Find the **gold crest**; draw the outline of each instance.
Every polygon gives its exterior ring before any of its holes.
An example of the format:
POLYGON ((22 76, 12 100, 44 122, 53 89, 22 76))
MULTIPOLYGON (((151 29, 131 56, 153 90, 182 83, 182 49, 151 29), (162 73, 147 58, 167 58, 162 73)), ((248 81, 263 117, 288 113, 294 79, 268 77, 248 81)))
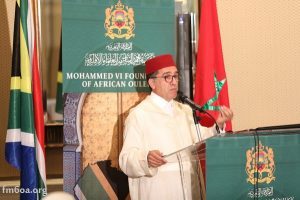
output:
POLYGON ((265 183, 269 184, 271 181, 275 180, 274 174, 275 170, 274 155, 273 149, 266 146, 266 147, 262 145, 261 141, 259 141, 259 145, 254 148, 254 147, 246 151, 246 156, 247 158, 245 170, 248 175, 247 182, 249 182, 253 184, 253 185, 257 183, 265 183))
POLYGON ((135 36, 136 35, 132 32, 135 28, 134 16, 134 12, 133 8, 129 8, 128 6, 124 6, 121 1, 122 0, 119 0, 117 4, 108 8, 106 8, 105 12, 106 16, 104 26, 107 32, 106 32, 105 36, 107 36, 111 38, 111 39, 120 38, 130 39, 130 38, 135 36))

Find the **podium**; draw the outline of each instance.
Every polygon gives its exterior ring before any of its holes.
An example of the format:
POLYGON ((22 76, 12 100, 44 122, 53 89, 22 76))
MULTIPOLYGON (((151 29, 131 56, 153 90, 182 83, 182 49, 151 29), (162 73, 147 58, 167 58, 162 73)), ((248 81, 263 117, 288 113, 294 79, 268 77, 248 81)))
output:
POLYGON ((180 166, 183 189, 186 195, 187 199, 201 199, 214 200, 218 199, 227 200, 252 200, 256 199, 263 200, 291 200, 300 199, 300 192, 298 188, 300 184, 300 129, 290 129, 286 130, 272 130, 248 131, 237 134, 227 134, 224 136, 218 136, 212 137, 202 142, 197 143, 168 155, 165 155, 165 159, 171 163, 176 163, 180 166), (206 167, 206 180, 204 181, 200 163, 199 162, 204 151, 205 151, 206 167))
POLYGON ((205 189, 204 180, 202 172, 200 163, 200 159, 202 154, 201 149, 206 142, 202 141, 172 153, 164 156, 164 157, 168 163, 178 164, 180 171, 180 176, 184 198, 182 198, 187 200, 194 199, 200 200, 201 199, 206 199, 205 194, 205 189))
POLYGON ((217 137, 211 138, 206 141, 206 194, 207 200, 215 200, 217 199, 228 200, 267 199, 265 200, 280 199, 300 199, 300 192, 298 188, 300 184, 300 129, 292 129, 288 130, 273 130, 251 131, 235 134, 228 134, 223 137, 217 137))

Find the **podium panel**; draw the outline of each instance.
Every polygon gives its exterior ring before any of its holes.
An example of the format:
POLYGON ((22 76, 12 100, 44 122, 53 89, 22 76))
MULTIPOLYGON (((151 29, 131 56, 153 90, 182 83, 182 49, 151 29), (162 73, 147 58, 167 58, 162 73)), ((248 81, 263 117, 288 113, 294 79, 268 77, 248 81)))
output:
POLYGON ((202 144, 203 143, 199 142, 168 155, 163 156, 167 161, 170 164, 177 165, 180 170, 180 176, 183 194, 183 198, 181 199, 186 199, 190 200, 194 199, 196 200, 205 199, 205 195, 204 180, 202 174, 201 167, 199 163, 199 151, 202 144))
POLYGON ((227 200, 245 200, 249 199, 284 200, 288 200, 300 199, 300 191, 298 188, 300 184, 300 130, 286 130, 250 132, 239 134, 229 134, 224 137, 217 137, 211 138, 206 141, 206 196, 208 200, 214 200, 218 199, 227 200))

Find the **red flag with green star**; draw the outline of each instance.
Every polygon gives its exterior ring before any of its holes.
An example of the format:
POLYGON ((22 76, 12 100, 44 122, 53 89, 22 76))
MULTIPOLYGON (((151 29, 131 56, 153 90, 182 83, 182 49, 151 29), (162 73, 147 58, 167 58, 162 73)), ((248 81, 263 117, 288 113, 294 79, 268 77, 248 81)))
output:
MULTIPOLYGON (((202 0, 201 13, 199 32, 198 50, 197 61, 196 73, 195 88, 195 92, 194 99, 197 104, 203 106, 204 110, 208 111, 216 120, 219 113, 218 111, 222 105, 229 107, 228 89, 226 75, 224 65, 221 42, 218 19, 216 4, 216 0, 202 0)), ((205 126, 209 126, 213 125, 212 120, 207 116, 202 116, 200 123, 205 126)), ((226 131, 232 130, 231 120, 226 123, 226 131)))

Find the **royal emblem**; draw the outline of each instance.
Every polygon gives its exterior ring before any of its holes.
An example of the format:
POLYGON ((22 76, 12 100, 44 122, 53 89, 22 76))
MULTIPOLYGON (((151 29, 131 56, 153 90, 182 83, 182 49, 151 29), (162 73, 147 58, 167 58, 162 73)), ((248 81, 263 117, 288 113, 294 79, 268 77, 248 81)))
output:
POLYGON ((266 183, 268 184, 274 180, 275 180, 274 172, 275 172, 274 154, 273 149, 266 146, 266 147, 262 145, 261 141, 259 141, 259 145, 254 148, 254 147, 246 151, 246 156, 247 158, 245 170, 248 175, 247 182, 249 182, 254 185, 254 184, 259 183, 266 183))
POLYGON ((135 36, 134 32, 133 32, 135 28, 134 16, 134 12, 133 8, 129 8, 129 7, 122 4, 121 0, 119 0, 117 4, 108 8, 106 8, 105 13, 106 16, 104 26, 106 30, 105 36, 107 36, 111 38, 111 39, 120 38, 130 39, 130 38, 135 36))

